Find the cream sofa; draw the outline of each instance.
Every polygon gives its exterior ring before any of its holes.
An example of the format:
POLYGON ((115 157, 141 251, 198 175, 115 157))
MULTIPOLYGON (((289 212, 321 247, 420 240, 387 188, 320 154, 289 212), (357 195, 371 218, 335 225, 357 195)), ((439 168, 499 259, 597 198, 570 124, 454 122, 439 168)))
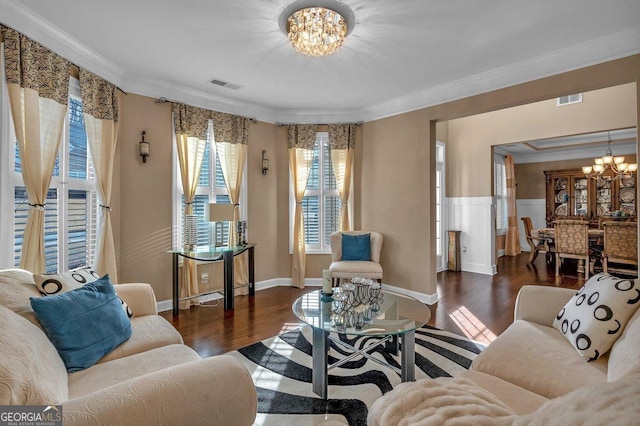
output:
POLYGON ((517 296, 513 324, 473 360, 470 370, 455 378, 427 379, 400 385, 374 403, 369 413, 369 425, 414 424, 440 424, 446 422, 462 424, 637 424, 640 418, 640 308, 633 314, 622 333, 609 352, 594 362, 586 362, 552 324, 555 316, 577 291, 563 288, 539 286, 524 286, 517 296))
POLYGON ((40 295, 29 272, 18 269, 0 270, 0 405, 62 404, 64 425, 183 425, 187 424, 248 425, 254 421, 257 408, 256 391, 250 375, 243 365, 233 357, 223 355, 204 359, 184 344, 181 336, 170 323, 157 314, 155 296, 149 284, 115 284, 116 292, 129 306, 133 312, 131 337, 91 368, 68 374, 56 350, 41 328, 30 305, 29 298, 40 295))

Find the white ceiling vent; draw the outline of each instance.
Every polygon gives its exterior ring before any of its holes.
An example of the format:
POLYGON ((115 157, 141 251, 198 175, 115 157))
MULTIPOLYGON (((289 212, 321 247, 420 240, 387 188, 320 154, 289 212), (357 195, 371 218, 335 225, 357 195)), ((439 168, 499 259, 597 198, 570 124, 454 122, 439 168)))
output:
POLYGON ((214 77, 215 78, 209 79, 209 83, 223 87, 234 90, 237 90, 243 87, 243 86, 231 83, 218 79, 214 77))
POLYGON ((575 94, 564 96, 557 98, 557 106, 562 106, 577 103, 581 103, 582 101, 582 93, 577 93, 579 94, 575 94))

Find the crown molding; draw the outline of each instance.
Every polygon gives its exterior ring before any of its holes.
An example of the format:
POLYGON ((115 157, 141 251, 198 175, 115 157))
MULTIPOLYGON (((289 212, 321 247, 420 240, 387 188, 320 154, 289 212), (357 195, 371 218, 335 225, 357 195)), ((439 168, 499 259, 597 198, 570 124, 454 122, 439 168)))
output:
POLYGON ((558 74, 625 57, 640 53, 640 25, 610 35, 587 41, 526 60, 522 61, 431 88, 409 96, 397 98, 374 106, 363 111, 363 121, 371 121, 452 101, 558 74))
POLYGON ((186 86, 151 77, 129 74, 125 74, 121 87, 127 92, 155 98, 165 98, 171 101, 181 102, 186 104, 203 108, 251 118, 270 123, 277 123, 276 113, 273 109, 254 104, 216 96, 206 92, 186 86))
POLYGON ((346 110, 335 109, 327 110, 281 110, 213 95, 204 91, 149 77, 126 74, 124 69, 100 55, 15 0, 0 0, 0 14, 3 23, 25 34, 74 63, 102 77, 129 92, 152 97, 162 97, 194 105, 258 119, 270 123, 314 123, 371 121, 444 103, 490 91, 640 53, 640 25, 619 32, 561 49, 527 60, 505 66, 421 91, 409 96, 401 97, 359 110, 352 109, 346 110))
POLYGON ((80 66, 97 75, 119 86, 121 86, 124 69, 95 52, 39 15, 14 0, 0 0, 0 10, 1 22, 35 40, 52 51, 65 58, 74 64, 80 66))

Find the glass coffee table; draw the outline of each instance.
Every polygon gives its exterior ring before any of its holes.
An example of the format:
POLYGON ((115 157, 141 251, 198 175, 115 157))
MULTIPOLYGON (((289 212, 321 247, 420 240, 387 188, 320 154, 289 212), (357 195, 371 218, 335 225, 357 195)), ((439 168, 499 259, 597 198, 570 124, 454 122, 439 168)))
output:
POLYGON ((323 398, 327 399, 328 371, 360 355, 391 369, 400 374, 402 382, 415 381, 415 329, 423 326, 429 321, 431 313, 428 307, 416 299, 396 293, 380 290, 371 295, 357 298, 358 291, 352 292, 346 291, 342 288, 334 288, 333 296, 324 296, 319 289, 303 295, 292 304, 292 310, 298 319, 312 327, 313 336, 312 341, 313 370, 312 377, 313 392, 323 398), (401 370, 373 356, 368 352, 384 342, 388 350, 395 354, 398 349, 398 335, 400 338, 401 370), (352 336, 360 336, 377 337, 366 348, 358 349, 340 340, 337 334, 346 334, 352 336), (353 353, 328 366, 328 353, 331 341, 347 349, 353 353))

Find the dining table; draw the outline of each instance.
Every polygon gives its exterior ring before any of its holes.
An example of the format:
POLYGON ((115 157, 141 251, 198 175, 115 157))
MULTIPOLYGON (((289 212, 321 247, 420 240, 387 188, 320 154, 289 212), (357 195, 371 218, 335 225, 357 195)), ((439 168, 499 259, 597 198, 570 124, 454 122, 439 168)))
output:
MULTIPOLYGON (((541 228, 536 230, 539 236, 544 239, 544 243, 545 249, 547 253, 555 252, 554 242, 555 238, 555 228, 541 228)), ((603 243, 604 233, 604 229, 592 228, 588 228, 588 236, 590 244, 598 245, 603 243)), ((584 274, 584 263, 582 260, 578 260, 577 272, 580 274, 584 274)))

